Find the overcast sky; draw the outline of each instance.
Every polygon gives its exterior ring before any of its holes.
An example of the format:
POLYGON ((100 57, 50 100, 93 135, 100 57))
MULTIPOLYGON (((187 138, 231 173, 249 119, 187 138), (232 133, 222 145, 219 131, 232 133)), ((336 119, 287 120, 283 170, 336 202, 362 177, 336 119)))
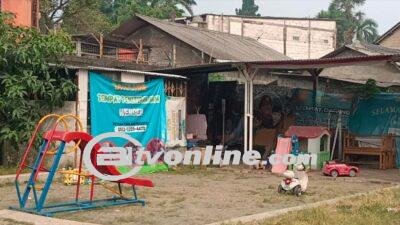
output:
MULTIPOLYGON (((255 0, 256 4, 259 5, 259 13, 263 16, 301 17, 313 17, 322 9, 327 9, 331 0, 255 0)), ((398 22, 400 21, 400 0, 366 0, 366 4, 360 9, 365 12, 367 16, 377 21, 379 25, 379 33, 381 34, 385 32, 398 22)), ((227 15, 235 13, 235 8, 241 7, 242 0, 196 0, 197 4, 194 8, 195 14, 212 13, 220 14, 223 13, 227 15)))

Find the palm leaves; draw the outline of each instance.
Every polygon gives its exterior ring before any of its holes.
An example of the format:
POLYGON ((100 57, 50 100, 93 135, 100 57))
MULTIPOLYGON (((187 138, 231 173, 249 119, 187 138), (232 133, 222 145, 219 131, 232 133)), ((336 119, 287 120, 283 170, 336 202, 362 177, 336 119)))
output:
POLYGON ((180 6, 184 8, 190 15, 193 15, 193 11, 192 6, 195 6, 196 4, 195 0, 151 0, 149 1, 148 1, 152 7, 173 7, 180 6))
POLYGON ((357 24, 356 29, 355 36, 357 40, 365 42, 370 43, 374 42, 377 39, 378 35, 377 31, 378 27, 378 25, 376 21, 372 19, 368 18, 365 18, 365 14, 361 12, 359 12, 355 14, 357 19, 356 22, 357 24))
POLYGON ((370 43, 376 40, 378 36, 377 27, 378 29, 378 25, 373 19, 365 18, 365 14, 361 11, 355 12, 356 8, 362 6, 365 2, 365 0, 333 0, 329 7, 327 11, 323 10, 316 16, 319 18, 327 18, 337 20, 338 32, 338 45, 351 44, 355 40, 357 40, 370 43))

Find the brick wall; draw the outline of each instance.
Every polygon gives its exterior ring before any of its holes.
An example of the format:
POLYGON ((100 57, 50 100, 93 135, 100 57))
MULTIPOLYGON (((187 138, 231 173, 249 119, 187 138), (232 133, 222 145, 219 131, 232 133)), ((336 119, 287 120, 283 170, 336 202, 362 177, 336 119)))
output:
POLYGON ((149 64, 153 65, 164 66, 177 66, 175 67, 200 64, 204 61, 205 62, 209 62, 209 58, 206 54, 202 54, 200 51, 181 41, 156 28, 150 26, 146 26, 132 34, 129 39, 133 40, 138 43, 142 39, 144 45, 151 47, 149 54, 149 64), (173 50, 175 45, 175 51, 173 50), (173 59, 175 54, 175 60, 173 59))

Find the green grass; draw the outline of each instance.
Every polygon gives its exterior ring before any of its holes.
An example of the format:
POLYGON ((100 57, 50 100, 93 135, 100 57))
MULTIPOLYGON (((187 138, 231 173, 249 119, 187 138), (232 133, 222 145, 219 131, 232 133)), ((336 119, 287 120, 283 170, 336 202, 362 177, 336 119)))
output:
POLYGON ((400 224, 400 189, 396 189, 389 191, 383 191, 378 193, 365 196, 357 197, 347 200, 342 201, 335 205, 323 206, 317 208, 293 212, 258 223, 258 225, 333 225, 331 224, 340 225, 396 225, 400 224))

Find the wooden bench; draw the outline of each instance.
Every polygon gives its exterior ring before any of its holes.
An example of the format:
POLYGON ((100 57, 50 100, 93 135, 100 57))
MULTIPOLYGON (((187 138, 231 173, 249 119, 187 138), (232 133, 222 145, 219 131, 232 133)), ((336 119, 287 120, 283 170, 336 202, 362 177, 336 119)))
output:
POLYGON ((363 142, 361 137, 356 137, 352 135, 347 135, 344 140, 343 157, 344 161, 349 161, 351 155, 358 155, 379 156, 379 169, 389 169, 394 168, 395 160, 395 137, 392 135, 386 135, 388 136, 370 138, 370 140, 374 140, 374 143, 365 144, 361 143, 363 142))

